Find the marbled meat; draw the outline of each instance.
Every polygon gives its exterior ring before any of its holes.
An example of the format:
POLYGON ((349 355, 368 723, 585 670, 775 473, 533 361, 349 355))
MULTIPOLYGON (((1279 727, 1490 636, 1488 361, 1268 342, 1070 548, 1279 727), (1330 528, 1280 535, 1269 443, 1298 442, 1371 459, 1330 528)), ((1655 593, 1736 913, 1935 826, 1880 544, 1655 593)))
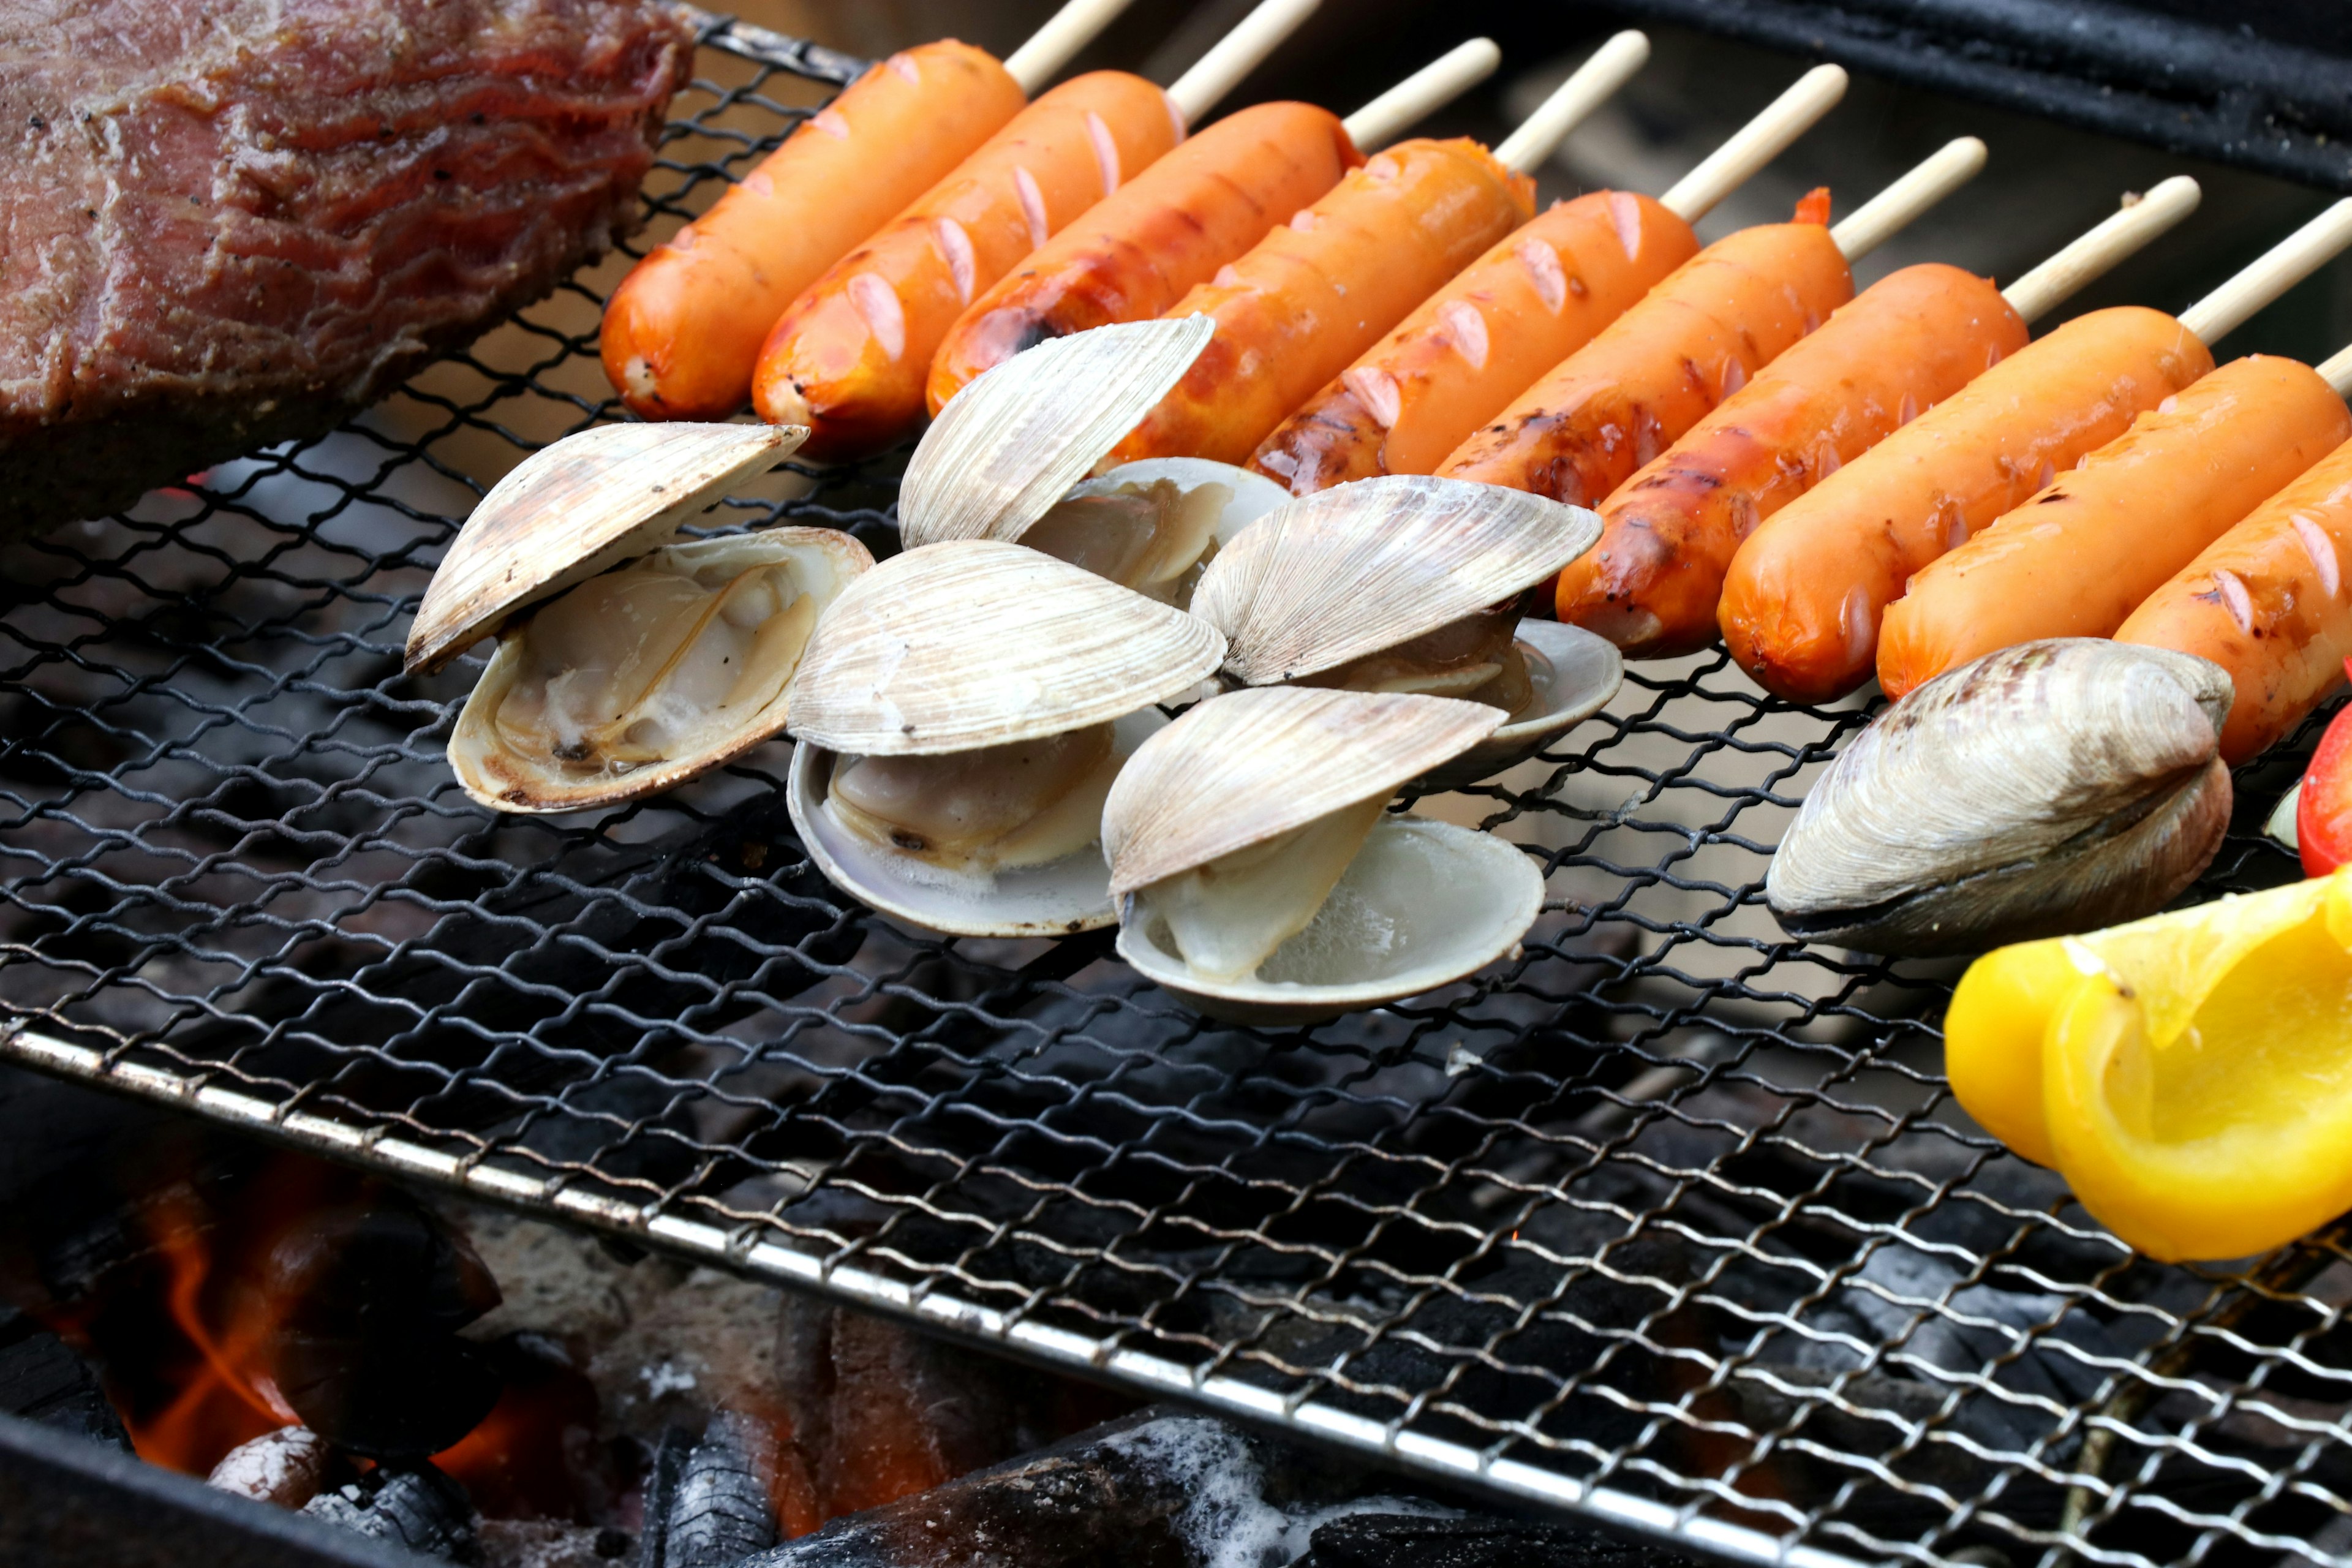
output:
POLYGON ((8 147, 0 205, 0 532, 17 535, 124 507, 147 489, 263 445, 320 433, 441 354, 537 298, 631 227, 667 103, 690 68, 691 34, 668 6, 642 0, 0 0, 0 140, 8 147))

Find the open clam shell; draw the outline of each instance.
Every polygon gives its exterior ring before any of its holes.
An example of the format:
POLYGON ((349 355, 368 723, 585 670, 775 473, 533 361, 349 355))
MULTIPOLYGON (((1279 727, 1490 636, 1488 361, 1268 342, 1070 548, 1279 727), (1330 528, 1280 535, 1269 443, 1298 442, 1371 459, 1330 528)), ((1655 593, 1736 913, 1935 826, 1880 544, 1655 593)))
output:
POLYGON ((788 712, 788 682, 821 613, 872 560, 856 540, 832 529, 776 528, 671 545, 570 589, 508 628, 457 721, 447 750, 453 771, 470 797, 497 810, 545 814, 604 806, 659 793, 725 763, 783 731, 788 712))
POLYGON ((1515 637, 1528 670, 1533 695, 1530 701, 1485 740, 1423 777, 1421 786, 1425 792, 1458 788, 1489 778, 1536 754, 1551 741, 1600 710, 1622 688, 1624 666, 1622 652, 1606 638, 1570 624, 1529 618, 1519 623, 1515 637))
POLYGON ((1777 850, 1765 883, 1769 905, 1790 934, 1886 954, 1950 954, 2105 926, 2152 913, 2187 888, 2217 850, 2231 808, 2231 777, 2219 757, 2219 731, 2232 701, 2231 679, 2219 666, 2186 654, 2095 639, 2050 639, 2003 649, 1936 679, 1909 694, 1866 729, 1816 782, 1777 850))
POLYGON ((910 458, 899 492, 900 535, 909 550, 952 540, 1013 540, 1093 468, 1181 378, 1215 333, 1209 318, 1197 316, 1108 325, 1040 342, 976 377, 942 408, 910 458))
POLYGON ((1601 529, 1597 514, 1526 492, 1426 476, 1385 476, 1349 483, 1288 501, 1252 524, 1209 563, 1193 595, 1191 611, 1225 633, 1229 645, 1225 668, 1250 686, 1300 679, 1389 648, 1516 598, 1592 546, 1601 529))
POLYGON ((790 695, 794 738, 839 752, 880 756, 941 754, 1035 739, 1111 721, 1184 692, 1217 668, 1224 639, 1206 624, 1066 563, 1018 546, 983 540, 961 540, 903 553, 860 577, 835 602, 807 647, 790 695))
POLYGON ((567 437, 527 458, 495 486, 476 508, 431 580, 410 631, 404 663, 410 673, 436 669, 523 608, 667 542, 687 521, 716 501, 737 481, 772 467, 796 448, 807 434, 803 427, 713 424, 605 424, 567 437))
MULTIPOLYGON (((1492 731, 1501 715, 1485 705, 1415 695, 1279 688, 1235 692, 1206 700, 1143 744, 1113 785, 1104 811, 1104 849, 1122 917, 1118 951, 1142 972, 1204 1014, 1247 1022, 1303 1023, 1417 994, 1470 973, 1514 947, 1541 910, 1542 876, 1523 851, 1487 836, 1443 824, 1377 815, 1398 784, 1439 766, 1492 731), (1188 961, 1160 893, 1204 868, 1235 865, 1236 854, 1304 843, 1334 824, 1342 826, 1336 852, 1318 847, 1328 880, 1301 901, 1234 969, 1266 952, 1247 973, 1214 974, 1188 961)), ((1297 862, 1267 860, 1227 884, 1256 901, 1297 862)), ((1192 902, 1185 917, 1218 919, 1213 904, 1192 902)), ((1255 905, 1238 917, 1260 921, 1266 912, 1255 905)))
POLYGON ((1126 464, 1080 484, 1017 534, 1004 537, 1096 573, 1155 598, 1186 607, 1205 562, 1250 523, 1288 500, 1287 492, 1260 474, 1213 460, 1192 458, 1160 458, 1126 464))

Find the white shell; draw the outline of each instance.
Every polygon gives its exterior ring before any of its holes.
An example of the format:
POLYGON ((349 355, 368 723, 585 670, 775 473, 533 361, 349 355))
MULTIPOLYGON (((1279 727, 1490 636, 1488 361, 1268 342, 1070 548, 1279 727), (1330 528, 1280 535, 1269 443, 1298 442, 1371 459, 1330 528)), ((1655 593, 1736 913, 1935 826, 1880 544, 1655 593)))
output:
POLYGON ((2231 784, 2217 742, 2233 696, 2231 678, 2218 664, 2175 651, 2089 638, 2036 640, 1999 651, 1936 678, 1906 696, 1854 740, 1814 784, 1775 853, 1765 884, 1769 905, 1790 934, 1889 954, 1956 953, 2104 926, 2156 912, 2194 879, 2218 847, 2231 811, 2231 784))
MULTIPOLYGON (((543 814, 608 806, 672 789, 737 757, 783 731, 789 710, 790 685, 780 698, 748 714, 719 741, 686 754, 618 773, 579 776, 544 766, 506 746, 495 724, 499 705, 522 676, 530 623, 527 620, 505 632, 457 721, 446 752, 458 781, 471 799, 499 811, 543 814)), ((739 571, 769 562, 791 561, 821 614, 851 580, 872 566, 871 556, 858 541, 836 530, 785 526, 667 546, 667 553, 684 567, 725 564, 739 571)))
POLYGON ((1140 747, 1116 781, 1105 804, 1103 843, 1114 898, 1305 825, 1344 806, 1391 793, 1402 783, 1440 765, 1495 731, 1502 716, 1496 708, 1458 700, 1406 694, 1362 693, 1332 689, 1268 688, 1234 691, 1201 702, 1140 747))
POLYGON ((1456 788, 1491 777, 1530 757, 1563 732, 1601 710, 1615 695, 1622 684, 1623 657, 1609 640, 1574 625, 1548 620, 1522 619, 1514 636, 1528 664, 1535 701, 1470 750, 1424 776, 1421 787, 1429 791, 1456 788))
POLYGON ((1224 639, 1204 622, 1022 546, 983 540, 960 540, 902 553, 863 575, 835 603, 815 631, 789 693, 793 737, 835 752, 869 755, 939 754, 1034 739, 1110 721, 1185 691, 1217 668, 1224 639))
POLYGON ((2299 779, 2282 798, 2265 821, 2264 830, 2266 835, 2291 851, 2299 852, 2299 833, 2298 816, 2302 783, 2299 779))
POLYGON ((1231 982, 1205 981, 1183 963, 1146 921, 1123 923, 1116 944, 1120 954, 1140 973, 1205 1016, 1244 1024, 1300 1026, 1415 996, 1466 976, 1512 952, 1541 912, 1544 877, 1530 855, 1504 840, 1450 824, 1389 816, 1377 825, 1314 923, 1284 944, 1255 975, 1231 982), (1367 919, 1382 923, 1392 939, 1377 950, 1333 939, 1340 930, 1367 919), (1328 914, 1337 929, 1320 930, 1328 914))
POLYGON ((1067 495, 1072 499, 1115 493, 1123 485, 1147 485, 1166 479, 1189 490, 1211 483, 1225 485, 1234 493, 1220 515, 1215 532, 1220 549, 1229 545, 1244 528, 1291 500, 1287 491, 1272 480, 1251 470, 1211 459, 1184 457, 1167 457, 1141 459, 1119 466, 1076 486, 1067 495))
POLYGON ((804 427, 729 424, 626 423, 599 426, 562 439, 524 459, 479 501, 429 583, 409 634, 404 663, 409 673, 436 668, 498 627, 514 612, 666 543, 686 521, 719 500, 734 482, 771 467, 796 449, 808 433, 804 427))
POLYGON ((957 539, 1015 539, 1107 455, 1181 379, 1214 334, 1213 323, 1203 315, 1109 325, 1043 342, 982 374, 950 400, 921 439, 905 471, 898 498, 901 537, 908 550, 957 539))
MULTIPOLYGON (((1116 920, 1104 858, 1093 846, 1046 864, 961 878, 939 872, 911 857, 897 855, 844 828, 823 806, 839 754, 814 744, 796 745, 787 789, 787 806, 796 831, 826 879, 870 908, 919 930, 959 936, 1020 937, 1065 935, 1108 927, 1116 920)), ((1146 709, 1117 721, 1114 749, 1129 754, 1169 721, 1155 709, 1146 709)))
POLYGON ((1381 476, 1294 499, 1255 522, 1209 563, 1192 597, 1191 611, 1218 627, 1228 638, 1227 671, 1248 685, 1264 685, 1309 676, 1399 644, 1504 602, 1557 573, 1597 541, 1601 525, 1596 513, 1525 492, 1427 476, 1381 476))

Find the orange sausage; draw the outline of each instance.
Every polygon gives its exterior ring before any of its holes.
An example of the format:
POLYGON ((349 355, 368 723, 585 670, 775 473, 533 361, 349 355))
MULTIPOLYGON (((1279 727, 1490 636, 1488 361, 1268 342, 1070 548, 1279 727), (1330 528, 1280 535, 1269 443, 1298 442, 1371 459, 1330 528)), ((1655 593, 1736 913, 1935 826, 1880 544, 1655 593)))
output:
POLYGON ((1160 317, 1185 293, 1249 250, 1278 223, 1325 194, 1361 159, 1337 117, 1313 105, 1281 101, 1253 106, 1218 121, 1157 162, 1046 243, 981 298, 960 318, 932 362, 926 397, 934 414, 971 378, 1036 342, 1106 324, 1160 317))
POLYGON ((1795 343, 1613 494, 1602 507, 1604 531, 1595 547, 1561 572, 1554 593, 1558 617, 1610 637, 1635 657, 1666 657, 1694 651, 1714 641, 1723 576, 1742 541, 1769 517, 2028 341, 2028 327, 1990 282, 1951 266, 1925 264, 1895 271, 1837 310, 1820 329, 1795 343))
POLYGON ((1947 669, 2012 644, 2045 637, 2111 636, 2141 602, 2265 499, 2352 436, 2352 414, 2316 372, 2290 359, 2255 355, 2221 367, 2137 417, 2125 435, 2088 455, 2075 469, 1915 575, 1883 616, 1876 668, 1887 696, 1896 698, 1947 669))
POLYGON ((900 53, 869 69, 696 220, 638 263, 611 297, 604 320, 600 350, 607 376, 631 410, 646 419, 721 420, 746 405, 761 345, 785 306, 828 268, 952 170, 1022 110, 1025 96, 1009 73, 985 51, 945 40, 900 53))
POLYGON ((1387 473, 1426 474, 1549 367, 1574 352, 1697 251, 1689 223, 1650 197, 1600 191, 1555 206, 1515 232, 1416 308, 1399 329, 1293 414, 1260 446, 1250 465, 1303 496, 1341 482, 1387 473))
POLYGON ((1474 141, 1414 139, 1386 149, 1166 312, 1171 318, 1202 312, 1216 323, 1216 335, 1176 387, 1113 452, 1111 464, 1160 456, 1195 456, 1240 464, 1283 417, 1348 365, 1436 289, 1533 214, 1533 182, 1502 165, 1474 141))
POLYGON ((1436 469, 1440 475, 1528 490, 1577 505, 1596 505, 1768 363, 1853 296, 1850 270, 1823 225, 1801 222, 1750 227, 1711 244, 1458 447, 1436 469))
POLYGON ((1741 545, 1726 577, 1718 620, 1733 657, 1768 689, 1795 701, 1822 701, 1850 692, 1872 678, 1880 615, 1914 574, 2051 482, 2058 471, 2121 434, 2137 416, 2210 370, 2210 353, 2171 316, 2139 307, 2116 307, 2080 316, 2009 358, 1765 522, 1741 545))
POLYGON ((962 310, 1047 238, 1179 142, 1182 127, 1163 91, 1138 76, 1106 70, 1078 77, 1044 94, 900 216, 797 297, 773 325, 754 371, 754 405, 767 421, 810 426, 803 454, 828 462, 870 454, 903 437, 923 416, 925 383, 932 355, 962 310))
POLYGON ((2221 736, 2221 755, 2232 766, 2251 759, 2293 729, 2337 682, 2352 652, 2352 592, 2347 592, 2347 562, 2352 562, 2352 444, 2345 444, 2264 502, 2151 594, 2116 630, 2116 640, 2172 648, 2211 659, 2231 673, 2236 696, 2221 736))

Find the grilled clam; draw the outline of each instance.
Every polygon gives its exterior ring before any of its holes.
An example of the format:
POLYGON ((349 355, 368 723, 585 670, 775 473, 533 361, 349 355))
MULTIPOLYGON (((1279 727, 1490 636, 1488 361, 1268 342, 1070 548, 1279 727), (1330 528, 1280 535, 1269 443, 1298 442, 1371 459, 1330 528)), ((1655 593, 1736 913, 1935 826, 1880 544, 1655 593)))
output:
POLYGON ((1114 919, 1097 843, 1102 803, 1123 763, 1165 721, 1153 706, 1192 689, 1217 667, 1223 640, 1205 624, 1046 555, 995 541, 961 540, 903 554, 866 574, 840 597, 811 642, 789 695, 796 747, 787 800, 794 824, 826 877, 867 905, 923 928, 967 936, 1055 934, 1108 926, 1114 919))
POLYGON ((1226 672, 1247 686, 1289 683, 1465 698, 1503 710, 1505 723, 1474 752, 1451 762, 1436 783, 1463 784, 1510 766, 1604 705, 1622 680, 1622 660, 1604 640, 1574 627, 1520 620, 1519 599, 1591 546, 1601 530, 1594 513, 1524 492, 1431 477, 1388 476, 1349 483, 1286 502, 1259 521, 1209 563, 1192 599, 1192 611, 1226 633, 1226 672))
POLYGON ((1270 479, 1228 465, 1195 458, 1154 459, 1124 466, 1097 479, 1078 482, 1180 379, 1213 334, 1206 317, 1109 325, 1043 342, 982 374, 946 405, 910 458, 900 497, 901 535, 909 550, 955 539, 985 538, 1024 544, 1166 602, 1183 604, 1204 558, 1252 520, 1281 503, 1286 493, 1270 479))
POLYGON ((1103 847, 1120 913, 1119 952, 1139 971, 1205 1014, 1248 1022, 1307 1022, 1426 992, 1472 973, 1516 946, 1541 909, 1543 878, 1524 852, 1492 837, 1450 825, 1387 816, 1384 807, 1400 784, 1441 766, 1492 733, 1502 715, 1489 705, 1419 695, 1276 687, 1234 692, 1207 700, 1144 742, 1111 789, 1103 815, 1103 847))
POLYGON ((499 644, 457 720, 447 754, 467 794, 497 810, 553 812, 608 805, 660 792, 722 764, 782 731, 785 689, 820 611, 872 558, 853 538, 826 529, 775 528, 682 543, 668 543, 684 523, 739 480, 772 464, 798 445, 798 431, 726 425, 614 425, 590 429, 533 455, 485 496, 429 584, 407 644, 410 670, 437 668, 483 636, 497 633, 499 644))
POLYGON ((2233 685, 2221 667, 2191 655, 2097 639, 2050 639, 2006 648, 1943 675, 1911 692, 1866 729, 1816 782, 1776 852, 1765 883, 1769 905, 1790 934, 1893 955, 1958 953, 2126 921, 2155 911, 2185 889, 2216 853, 2231 809, 2231 780, 2217 746, 2233 685))

